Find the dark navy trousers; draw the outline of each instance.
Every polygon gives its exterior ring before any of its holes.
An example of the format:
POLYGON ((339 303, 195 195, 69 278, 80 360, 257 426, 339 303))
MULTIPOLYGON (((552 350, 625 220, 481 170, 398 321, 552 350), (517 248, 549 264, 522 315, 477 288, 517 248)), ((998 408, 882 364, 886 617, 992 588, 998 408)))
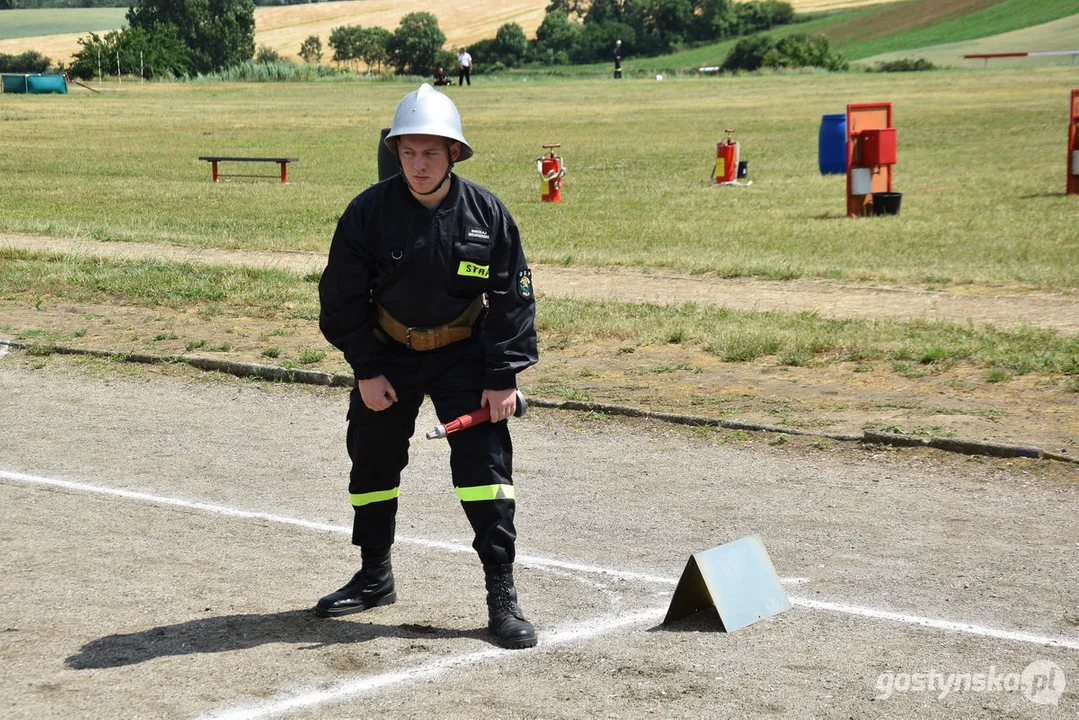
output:
MULTIPOLYGON (((430 397, 441 424, 479 408, 485 377, 485 348, 481 333, 437 350, 419 352, 390 340, 379 347, 379 364, 397 394, 399 400, 384 411, 374 412, 364 405, 358 388, 352 389, 348 419, 347 444, 352 464, 349 489, 354 511, 352 543, 364 548, 387 548, 393 544, 401 474, 408 463, 408 452, 419 409, 425 395, 430 397)), ((512 446, 507 421, 480 423, 449 435, 451 480, 475 534, 473 546, 484 564, 502 564, 514 562, 516 533, 514 522, 515 504, 512 479, 512 446)))

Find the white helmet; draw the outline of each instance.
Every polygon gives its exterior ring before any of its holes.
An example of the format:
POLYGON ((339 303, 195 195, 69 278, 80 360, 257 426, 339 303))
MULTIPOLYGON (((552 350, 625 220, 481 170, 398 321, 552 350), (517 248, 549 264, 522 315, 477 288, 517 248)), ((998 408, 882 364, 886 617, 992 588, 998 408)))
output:
POLYGON ((463 136, 460 114, 452 100, 447 96, 435 90, 430 84, 424 83, 419 89, 405 96, 399 104, 395 112, 391 129, 383 142, 397 155, 397 136, 416 134, 439 136, 459 142, 461 146, 457 163, 466 160, 473 155, 473 151, 463 136))

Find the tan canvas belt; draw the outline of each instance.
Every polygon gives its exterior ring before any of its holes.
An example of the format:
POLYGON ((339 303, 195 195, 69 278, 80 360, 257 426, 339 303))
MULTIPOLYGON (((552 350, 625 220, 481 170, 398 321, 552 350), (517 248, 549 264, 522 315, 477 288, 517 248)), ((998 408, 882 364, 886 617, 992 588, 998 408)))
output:
POLYGON ((433 327, 409 327, 394 319, 382 306, 378 304, 378 321, 383 331, 391 338, 413 350, 424 351, 437 349, 472 336, 472 329, 484 306, 484 299, 482 295, 474 300, 459 317, 446 324, 433 327))

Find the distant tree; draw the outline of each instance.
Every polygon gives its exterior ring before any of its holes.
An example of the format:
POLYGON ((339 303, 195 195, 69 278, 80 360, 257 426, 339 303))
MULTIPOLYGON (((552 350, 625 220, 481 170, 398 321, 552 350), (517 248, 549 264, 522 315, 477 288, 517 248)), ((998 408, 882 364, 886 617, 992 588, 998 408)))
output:
POLYGON ((9 9, 14 9, 18 8, 18 4, 17 0, 0 0, 0 10, 9 9))
POLYGON ((507 67, 512 67, 521 63, 526 57, 528 50, 528 41, 521 26, 516 23, 506 23, 499 28, 495 35, 494 49, 499 58, 507 67))
POLYGON ((818 67, 833 71, 843 71, 849 69, 849 63, 843 55, 832 48, 827 38, 820 36, 811 37, 805 34, 797 34, 778 39, 766 34, 761 34, 743 38, 737 42, 721 67, 725 70, 756 70, 762 67, 779 68, 818 67))
POLYGON ((51 64, 51 60, 36 50, 28 50, 18 55, 0 53, 0 72, 23 73, 29 74, 46 72, 51 64))
POLYGON ((176 30, 177 36, 188 48, 190 55, 190 69, 194 72, 205 73, 215 71, 252 58, 255 50, 254 35, 254 0, 141 0, 129 9, 126 15, 129 27, 151 33, 156 26, 173 26, 176 30))
POLYGON ((274 49, 264 44, 259 46, 256 52, 255 59, 255 64, 264 64, 277 63, 283 60, 282 56, 274 49))
POLYGON ((562 51, 568 52, 577 41, 581 30, 581 25, 577 22, 571 21, 565 11, 558 10, 547 14, 536 31, 536 37, 537 43, 542 49, 549 50, 555 53, 562 51))
POLYGON ((790 3, 777 0, 757 0, 751 2, 737 3, 733 5, 733 20, 732 35, 747 35, 789 23, 793 21, 794 11, 790 3))
MULTIPOLYGON (((472 74, 482 74, 491 71, 495 63, 500 61, 495 38, 486 38, 474 42, 468 45, 467 49, 473 60, 472 74)), ((450 68, 457 68, 457 54, 455 52, 450 68)))
POLYGON ((732 0, 693 0, 694 14, 690 29, 690 37, 692 41, 706 42, 730 37, 733 33, 734 21, 734 12, 732 0))
POLYGON ((624 0, 592 0, 584 17, 586 24, 600 24, 608 22, 619 22, 623 20, 623 16, 624 0))
POLYGON ((833 71, 844 71, 849 69, 849 63, 841 53, 833 50, 827 38, 823 36, 810 36, 803 33, 788 36, 780 39, 772 49, 764 55, 763 62, 764 67, 781 68, 818 67, 833 71))
POLYGON ((129 27, 118 31, 110 31, 102 37, 92 33, 77 40, 81 48, 74 56, 74 61, 67 70, 70 76, 85 79, 97 78, 99 70, 99 60, 104 74, 115 75, 118 55, 122 73, 137 75, 141 71, 146 78, 182 76, 188 72, 190 61, 188 47, 179 39, 173 26, 158 26, 151 32, 129 27))
POLYGON ((695 10, 691 0, 640 0, 628 9, 624 16, 625 20, 637 30, 637 50, 643 54, 658 54, 670 52, 672 48, 685 42, 692 32, 695 10))
POLYGON ((328 38, 328 46, 332 49, 333 53, 331 60, 336 63, 341 63, 347 61, 347 43, 346 39, 347 31, 347 26, 345 27, 336 27, 332 28, 328 38))
POLYGON ((560 12, 569 16, 574 15, 579 18, 583 18, 587 12, 588 5, 587 0, 552 0, 545 9, 545 14, 549 15, 555 13, 560 12))
POLYGON ((571 53, 571 59, 576 62, 593 62, 599 60, 611 60, 616 40, 623 40, 622 46, 623 56, 634 53, 637 39, 637 32, 627 24, 613 20, 600 23, 585 22, 582 29, 577 42, 571 53))
MULTIPOLYGON (((452 75, 457 65, 457 53, 449 49, 440 49, 436 56, 436 67, 441 67, 446 70, 448 75, 452 75)), ((470 51, 471 54, 471 46, 470 51)))
POLYGON ((305 63, 312 64, 316 64, 320 62, 322 57, 322 43, 318 36, 312 35, 305 39, 300 47, 299 54, 305 63))
POLYGON ((437 18, 429 12, 413 12, 403 17, 391 40, 389 49, 392 53, 398 72, 420 75, 431 75, 436 68, 437 54, 446 40, 445 36, 439 28, 437 18))
POLYGON ((333 51, 332 61, 339 63, 347 63, 351 65, 359 56, 359 41, 364 29, 358 25, 332 28, 328 42, 333 51))
POLYGON ((381 27, 372 27, 366 29, 359 35, 357 43, 357 53, 359 58, 363 60, 369 70, 376 67, 376 72, 381 72, 382 65, 389 62, 392 58, 390 47, 393 36, 391 32, 381 27))
POLYGON ((756 70, 762 67, 765 55, 775 47, 777 42, 775 38, 765 34, 746 37, 738 40, 722 64, 720 69, 729 71, 740 70, 756 70))

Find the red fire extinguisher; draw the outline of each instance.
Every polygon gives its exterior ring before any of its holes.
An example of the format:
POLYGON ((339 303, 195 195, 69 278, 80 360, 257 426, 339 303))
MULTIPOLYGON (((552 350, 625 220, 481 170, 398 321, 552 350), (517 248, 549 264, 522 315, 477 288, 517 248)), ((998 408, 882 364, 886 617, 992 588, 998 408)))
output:
POLYGON ((714 169, 713 180, 715 184, 734 182, 736 177, 739 161, 739 145, 732 137, 733 129, 724 129, 728 136, 723 140, 717 142, 716 164, 714 169))
POLYGON ((537 167, 541 180, 541 198, 543 202, 560 202, 562 181, 565 175, 565 166, 561 157, 555 154, 554 148, 560 148, 560 143, 546 144, 542 146, 548 153, 537 158, 537 167))

